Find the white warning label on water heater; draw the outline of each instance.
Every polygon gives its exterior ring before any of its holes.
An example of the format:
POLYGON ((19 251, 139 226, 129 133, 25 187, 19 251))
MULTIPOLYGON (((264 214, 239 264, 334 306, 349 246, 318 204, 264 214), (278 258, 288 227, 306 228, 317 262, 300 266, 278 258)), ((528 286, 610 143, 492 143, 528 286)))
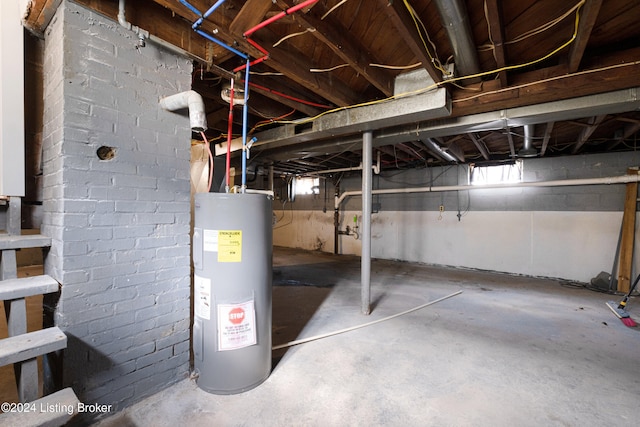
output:
POLYGON ((257 338, 254 302, 255 301, 251 300, 244 303, 236 304, 217 304, 218 318, 218 349, 221 351, 238 349, 257 344, 257 338))
POLYGON ((218 230, 204 229, 203 236, 203 250, 207 252, 218 252, 218 248, 219 244, 218 239, 218 230))
POLYGON ((211 307, 211 280, 194 274, 194 312, 196 316, 208 320, 210 319, 211 307))

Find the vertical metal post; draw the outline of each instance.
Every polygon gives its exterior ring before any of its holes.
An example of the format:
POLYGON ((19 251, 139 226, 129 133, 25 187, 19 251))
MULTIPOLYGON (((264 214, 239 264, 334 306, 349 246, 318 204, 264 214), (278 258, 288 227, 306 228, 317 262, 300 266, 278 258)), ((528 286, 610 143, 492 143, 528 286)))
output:
POLYGON ((367 131, 363 133, 362 166, 362 224, 361 235, 362 241, 361 264, 361 309, 363 314, 370 315, 370 285, 371 263, 371 223, 372 201, 372 131, 367 131))

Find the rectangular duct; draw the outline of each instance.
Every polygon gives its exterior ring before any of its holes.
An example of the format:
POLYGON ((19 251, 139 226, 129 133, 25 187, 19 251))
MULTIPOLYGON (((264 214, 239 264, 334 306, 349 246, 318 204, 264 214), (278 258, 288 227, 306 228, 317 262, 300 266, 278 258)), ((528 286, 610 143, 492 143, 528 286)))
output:
MULTIPOLYGON (((278 148, 303 142, 329 138, 340 138, 366 131, 373 131, 388 127, 405 125, 451 115, 451 100, 445 88, 439 88, 428 92, 400 97, 374 104, 336 111, 308 122, 300 122, 296 124, 290 124, 256 134, 257 140, 252 149, 263 148, 278 148)), ((224 144, 218 144, 215 148, 215 155, 226 154, 226 148, 224 144)), ((241 139, 234 139, 232 143, 232 151, 240 150, 242 146, 241 139)))

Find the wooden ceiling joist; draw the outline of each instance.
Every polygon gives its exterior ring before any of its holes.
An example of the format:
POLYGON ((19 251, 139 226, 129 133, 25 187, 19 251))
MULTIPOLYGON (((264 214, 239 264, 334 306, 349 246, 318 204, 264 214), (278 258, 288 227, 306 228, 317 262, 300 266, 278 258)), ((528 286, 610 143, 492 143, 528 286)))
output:
POLYGON ((432 59, 426 49, 410 15, 402 1, 377 0, 384 5, 387 15, 401 38, 409 47, 416 57, 422 64, 422 66, 436 83, 443 81, 443 77, 441 72, 435 66, 432 59))
POLYGON ((241 37, 245 31, 254 27, 259 24, 267 13, 271 8, 274 3, 270 0, 246 0, 244 4, 230 25, 229 28, 230 33, 241 37))
POLYGON ((590 137, 593 133, 606 117, 606 115, 601 115, 599 116, 590 118, 588 126, 584 128, 581 132, 578 140, 572 150, 572 154, 576 154, 584 144, 588 141, 590 137))
POLYGON ((569 73, 573 73, 578 71, 582 58, 600 10, 603 0, 586 0, 581 13, 576 37, 569 51, 568 63, 569 73))
MULTIPOLYGON (((383 70, 372 67, 368 64, 378 62, 368 54, 366 48, 359 43, 356 39, 348 37, 348 30, 336 21, 332 20, 330 16, 323 20, 319 18, 312 13, 295 15, 296 21, 306 29, 313 30, 311 34, 331 49, 340 59, 346 63, 355 71, 364 77, 373 85, 377 88, 386 96, 391 96, 393 93, 393 77, 388 73, 383 70)), ((294 3, 290 0, 276 0, 277 4, 284 9, 292 7, 294 3)))
MULTIPOLYGON (((490 37, 490 41, 492 45, 493 55, 496 62, 496 68, 500 69, 506 66, 506 56, 504 44, 504 27, 502 17, 501 2, 498 0, 486 0, 486 12, 488 23, 488 28, 490 37)), ((506 70, 498 72, 498 77, 502 87, 506 87, 508 83, 506 70)))
POLYGON ((548 122, 546 125, 545 132, 543 137, 543 141, 542 145, 540 149, 540 156, 542 157, 545 155, 551 135, 552 131, 554 127, 554 122, 548 122))
POLYGON ((489 153, 484 144, 474 133, 469 133, 468 135, 482 156, 485 160, 490 160, 490 156, 489 153))

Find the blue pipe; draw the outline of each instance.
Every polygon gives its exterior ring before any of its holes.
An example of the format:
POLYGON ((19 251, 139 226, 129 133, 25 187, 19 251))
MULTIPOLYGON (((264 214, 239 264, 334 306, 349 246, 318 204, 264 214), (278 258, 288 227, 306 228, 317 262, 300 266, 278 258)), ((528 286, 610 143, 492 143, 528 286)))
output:
POLYGON ((182 4, 185 6, 198 16, 202 16, 201 12, 196 8, 188 2, 185 0, 179 0, 181 4, 182 4))
POLYGON ((246 187, 247 150, 246 152, 247 139, 248 117, 249 84, 250 64, 250 60, 248 57, 246 60, 245 75, 243 115, 242 143, 243 147, 242 154, 242 184, 241 189, 244 194, 246 187))
POLYGON ((195 32, 200 35, 228 50, 241 57, 246 60, 250 57, 249 56, 234 48, 217 39, 202 31, 203 30, 196 29, 195 32))
POLYGON ((246 188, 247 148, 248 107, 249 89, 250 56, 228 45, 199 29, 199 27, 205 19, 215 11, 215 10, 227 0, 219 0, 203 14, 195 7, 185 0, 178 0, 194 13, 200 17, 198 20, 193 23, 192 27, 195 32, 201 36, 213 42, 246 60, 246 71, 244 90, 243 120, 242 141, 243 150, 242 151, 242 181, 241 190, 243 194, 246 188))
POLYGON ((223 4, 226 0, 218 0, 214 5, 209 8, 193 25, 192 27, 194 30, 201 25, 204 20, 205 19, 213 13, 219 6, 223 4))

